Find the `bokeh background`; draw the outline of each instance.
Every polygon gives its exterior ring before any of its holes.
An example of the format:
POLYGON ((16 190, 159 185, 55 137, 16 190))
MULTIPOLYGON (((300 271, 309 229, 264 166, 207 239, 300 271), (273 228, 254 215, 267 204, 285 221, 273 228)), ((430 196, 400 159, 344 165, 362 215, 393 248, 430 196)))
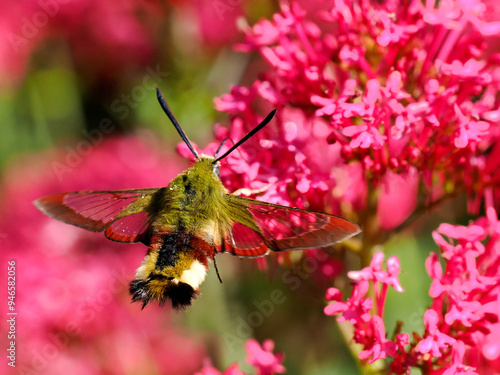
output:
MULTIPOLYGON (((272 256, 265 264, 224 255, 217 260, 223 282, 222 286, 211 268, 199 299, 188 311, 176 312, 153 305, 141 310, 141 305, 129 303, 128 285, 145 254, 145 246, 112 243, 101 234, 90 233, 49 219, 36 210, 31 201, 42 196, 63 191, 163 187, 190 162, 175 151, 180 139, 157 103, 154 89, 159 86, 190 139, 202 148, 212 141, 215 123, 227 123, 227 115, 215 111, 212 99, 230 91, 233 84, 251 84, 263 62, 257 55, 235 52, 233 45, 243 38, 237 23, 254 23, 262 17, 269 17, 279 8, 276 0, 173 1, 21 0, 0 2, 0 190, 0 257, 3 276, 9 260, 17 262, 17 365, 14 374, 190 374, 199 370, 208 357, 220 369, 237 360, 245 370, 245 341, 250 338, 274 340, 276 350, 285 352, 285 365, 289 374, 357 374, 356 361, 349 354, 334 319, 323 314, 325 288, 333 284, 329 277, 343 272, 343 263, 320 260, 302 264, 297 254, 294 263, 281 266, 272 256)), ((393 327, 397 319, 405 318, 408 331, 423 332, 422 316, 430 300, 427 294, 430 283, 423 261, 435 247, 430 234, 442 221, 466 222, 465 204, 453 202, 412 225, 384 247, 387 254, 400 256, 402 268, 401 282, 407 293, 395 295, 390 290, 386 310, 386 327, 393 327)), ((2 275, 2 311, 6 311, 5 280, 2 275)), ((356 256, 342 255, 350 262, 349 268, 356 269, 356 256)), ((2 349, 9 347, 2 327, 2 349)), ((2 359, 1 372, 9 369, 2 359)))

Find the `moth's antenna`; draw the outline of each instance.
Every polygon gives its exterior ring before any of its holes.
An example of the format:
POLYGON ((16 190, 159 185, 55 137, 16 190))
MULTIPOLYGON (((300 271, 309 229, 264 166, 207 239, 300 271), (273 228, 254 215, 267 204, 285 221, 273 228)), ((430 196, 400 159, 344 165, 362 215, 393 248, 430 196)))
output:
POLYGON ((215 270, 216 270, 216 273, 221 284, 222 284, 222 280, 219 274, 219 272, 216 264, 215 255, 213 258, 215 270))
POLYGON ((276 113, 277 109, 274 109, 274 110, 270 112, 264 120, 247 134, 238 142, 234 145, 223 155, 214 160, 213 163, 219 161, 229 155, 232 151, 238 147, 250 138, 261 129, 270 122, 276 113))
POLYGON ((216 159, 218 154, 222 148, 224 144, 227 140, 231 140, 229 139, 231 138, 227 137, 223 139, 217 150, 214 155, 214 159, 215 157, 216 159))
POLYGON ((191 151, 197 160, 200 157, 191 144, 189 140, 182 129, 179 123, 172 112, 168 106, 164 97, 160 90, 157 87, 157 97, 160 104, 162 108, 167 115, 174 126, 178 132, 182 139, 191 151))

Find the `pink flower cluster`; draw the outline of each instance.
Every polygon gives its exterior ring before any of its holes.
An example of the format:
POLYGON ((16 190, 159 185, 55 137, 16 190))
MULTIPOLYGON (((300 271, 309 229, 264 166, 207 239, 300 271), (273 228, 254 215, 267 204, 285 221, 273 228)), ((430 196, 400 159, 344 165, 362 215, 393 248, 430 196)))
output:
POLYGON ((350 298, 346 302, 342 302, 342 293, 337 288, 329 288, 326 293, 327 300, 334 302, 324 308, 324 313, 330 316, 340 314, 342 315, 337 319, 341 322, 347 322, 354 327, 354 338, 355 342, 363 345, 364 350, 358 354, 360 359, 369 363, 391 356, 395 357, 397 353, 405 353, 404 347, 409 341, 408 334, 397 334, 395 341, 387 340, 383 318, 384 308, 388 287, 392 286, 397 292, 403 292, 398 277, 400 270, 398 257, 391 257, 386 261, 387 270, 382 269, 384 254, 379 252, 373 256, 370 266, 358 271, 352 271, 347 274, 351 279, 355 280, 350 298), (374 294, 374 298, 367 296, 372 283, 374 294), (375 306, 375 313, 372 314, 375 306))
MULTIPOLYGON (((255 369, 255 375, 269 375, 285 373, 285 369, 282 364, 284 357, 282 353, 274 354, 274 343, 270 340, 266 340, 262 343, 262 347, 255 339, 250 339, 246 342, 247 358, 247 362, 255 369)), ((245 373, 241 371, 236 363, 227 368, 224 372, 221 372, 211 365, 210 361, 208 361, 200 372, 195 375, 245 375, 245 373)))
MULTIPOLYGON (((500 53, 500 22, 492 21, 494 2, 448 0, 436 1, 312 1, 281 2, 280 12, 245 29, 245 40, 236 48, 244 52, 257 51, 268 66, 249 87, 236 86, 215 101, 216 108, 231 115, 229 128, 217 126, 215 131, 218 141, 228 137, 235 142, 256 125, 271 108, 278 108, 277 118, 225 160, 221 178, 231 191, 240 188, 263 189, 258 198, 266 201, 333 212, 356 218, 364 229, 363 250, 365 258, 374 246, 383 242, 383 230, 388 236, 412 214, 420 201, 423 208, 464 191, 469 199, 469 213, 478 214, 482 200, 487 199, 487 216, 466 227, 442 224, 433 236, 443 251, 446 266, 443 270, 435 253, 425 263, 433 282, 430 293, 434 303, 424 316, 425 332, 422 337, 415 333, 412 342, 406 333, 387 339, 382 315, 388 286, 402 292, 398 281, 399 261, 391 257, 387 262, 387 270, 382 270, 383 254, 377 253, 368 267, 348 275, 356 281, 349 301, 341 302, 341 292, 333 287, 327 291, 327 298, 334 302, 324 310, 328 315, 341 314, 340 319, 354 326, 356 343, 362 343, 364 350, 358 355, 366 364, 392 356, 391 370, 403 374, 415 365, 429 373, 494 373, 499 364, 499 324, 497 223, 492 196, 498 193, 500 150, 500 53)), ((210 144, 206 151, 213 154, 218 145, 210 144)))
POLYGON ((487 205, 487 215, 466 227, 457 225, 443 224, 434 233, 434 239, 440 247, 445 264, 443 268, 436 253, 431 253, 426 262, 427 271, 432 279, 429 295, 434 299, 432 305, 424 314, 425 333, 422 337, 414 332, 411 344, 406 333, 396 335, 395 341, 387 340, 382 318, 386 292, 389 285, 399 292, 403 291, 398 281, 399 265, 397 258, 390 258, 387 262, 387 271, 381 270, 382 253, 375 254, 370 266, 358 272, 350 272, 349 276, 356 280, 350 298, 345 302, 341 301, 341 292, 334 288, 327 289, 326 298, 333 303, 325 307, 325 314, 330 315, 342 314, 337 320, 349 322, 354 328, 354 341, 363 345, 364 350, 359 353, 359 358, 369 363, 392 356, 391 371, 396 374, 407 373, 411 367, 418 366, 427 374, 496 374, 500 367, 500 225, 493 204, 492 193, 490 188, 486 191, 487 205), (374 298, 366 297, 371 283, 373 283, 374 298))
POLYGON ((380 225, 385 229, 397 227, 416 208, 419 180, 428 186, 427 201, 432 203, 445 194, 465 190, 470 194, 472 211, 477 211, 484 189, 498 179, 498 126, 500 119, 500 99, 497 94, 500 87, 499 54, 489 53, 500 34, 500 23, 486 21, 493 5, 487 6, 477 1, 468 2, 448 0, 438 2, 350 1, 339 0, 334 2, 301 2, 308 12, 298 2, 282 3, 280 12, 245 29, 246 39, 236 47, 245 52, 258 51, 269 66, 250 87, 236 86, 215 101, 216 108, 233 116, 230 129, 215 128, 218 140, 228 136, 236 141, 262 118, 266 110, 255 111, 255 103, 266 109, 279 108, 277 120, 258 136, 259 146, 246 145, 228 159, 228 171, 223 177, 229 186, 257 188, 271 184, 263 200, 348 212, 365 208, 369 188, 382 187, 384 197, 378 204, 380 225), (399 176, 402 183, 394 187, 392 181, 399 176), (397 207, 398 215, 390 217, 397 207))
POLYGON ((482 217, 467 226, 441 224, 433 234, 435 242, 439 245, 445 264, 444 270, 436 254, 432 253, 426 261, 426 268, 433 281, 428 294, 433 298, 432 306, 425 314, 426 334, 416 347, 416 351, 427 357, 427 363, 429 367, 440 365, 442 369, 448 367, 446 374, 453 374, 469 365, 473 367, 478 374, 488 374, 500 370, 500 230, 500 226, 494 206, 492 192, 490 188, 486 192, 486 217, 482 217), (437 361, 432 362, 430 357, 438 357, 437 361))

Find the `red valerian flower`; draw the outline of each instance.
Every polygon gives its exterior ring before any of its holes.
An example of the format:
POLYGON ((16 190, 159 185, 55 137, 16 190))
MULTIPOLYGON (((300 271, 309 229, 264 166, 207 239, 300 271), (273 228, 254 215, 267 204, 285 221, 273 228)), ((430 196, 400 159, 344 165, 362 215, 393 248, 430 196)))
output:
MULTIPOLYGON (((386 358, 388 356, 394 356, 397 348, 397 344, 391 340, 387 340, 385 336, 386 335, 384 323, 381 317, 376 315, 372 317, 368 326, 368 333, 373 335, 373 345, 367 349, 360 352, 358 356, 360 360, 367 360, 369 364, 377 360, 386 358)), ((364 347, 367 347, 366 343, 364 347)))
POLYGON ((488 22, 490 7, 477 2, 470 5, 457 1, 395 3, 390 1, 341 1, 303 4, 309 11, 303 9, 300 2, 282 3, 280 12, 272 18, 244 28, 246 39, 235 47, 243 52, 258 51, 269 66, 250 87, 235 86, 230 93, 216 100, 216 107, 232 116, 231 127, 243 127, 247 130, 257 123, 256 104, 281 109, 272 130, 264 131, 259 139, 262 154, 284 155, 278 158, 253 152, 238 160, 237 152, 227 159, 232 173, 222 176, 227 184, 244 187, 249 173, 254 174, 261 187, 271 182, 271 190, 267 197, 283 203, 336 211, 340 208, 335 198, 347 196, 351 199, 342 208, 342 214, 349 215, 354 205, 364 210, 369 192, 367 185, 387 189, 399 175, 397 194, 388 193, 377 205, 391 208, 378 210, 380 226, 387 231, 398 226, 415 210, 420 182, 427 184, 427 202, 431 204, 447 192, 465 191, 469 193, 471 212, 475 212, 485 188, 497 180, 497 158, 489 151, 496 143, 498 136, 500 98, 497 94, 500 87, 499 58, 487 52, 493 36, 500 36, 499 22, 488 22), (361 175, 347 175, 347 186, 360 186, 352 192, 341 181, 347 164, 361 169, 361 175), (392 214, 402 196, 409 201, 395 218, 392 214), (298 162, 284 151, 300 150, 306 158, 298 162), (296 129, 296 139, 283 137, 291 123, 296 129), (325 186, 334 190, 333 200, 324 193, 325 186), (304 138, 314 153, 304 152, 304 138), (327 160, 330 174, 323 173, 327 160), (273 182, 272 171, 279 177, 273 182), (324 154, 333 156, 325 161, 324 154), (320 125, 322 132, 314 131, 320 125))
MULTIPOLYGON (((266 340, 260 345, 255 339, 248 339, 245 345, 247 352, 247 362, 255 369, 255 375, 269 375, 285 373, 286 369, 282 364, 284 357, 282 353, 274 354, 274 342, 271 340, 266 340)), ((212 366, 211 361, 207 361, 201 371, 197 372, 196 375, 246 375, 238 367, 236 363, 227 368, 224 372, 221 372, 212 366)))
POLYGON ((390 284, 395 290, 403 292, 398 280, 400 267, 396 257, 387 260, 387 272, 382 269, 383 253, 378 253, 373 256, 370 266, 358 271, 347 274, 356 281, 348 301, 342 302, 342 292, 333 288, 328 289, 326 299, 334 302, 325 307, 325 314, 330 315, 341 314, 338 321, 347 321, 354 326, 354 341, 363 345, 359 358, 370 362, 392 356, 391 370, 395 373, 406 373, 412 366, 417 366, 431 374, 438 373, 493 374, 500 363, 500 276, 498 269, 500 262, 500 224, 493 203, 492 188, 485 191, 487 215, 466 226, 441 224, 433 236, 440 249, 445 262, 444 269, 437 254, 432 252, 425 264, 432 281, 428 294, 434 299, 431 306, 424 314, 425 333, 421 336, 415 333, 411 343, 407 334, 397 334, 395 342, 386 339, 384 325, 382 320, 386 289, 390 284), (374 302, 367 295, 372 283, 374 302))
POLYGON ((399 292, 403 292, 398 277, 400 270, 399 261, 396 257, 392 257, 387 260, 387 272, 382 268, 384 257, 383 253, 378 252, 373 256, 370 266, 358 271, 349 271, 348 276, 355 281, 351 295, 345 303, 341 301, 342 295, 340 291, 334 288, 329 288, 326 293, 326 299, 334 302, 325 307, 324 311, 328 316, 342 314, 336 319, 341 322, 347 321, 354 326, 354 339, 356 343, 362 344, 364 348, 358 355, 359 359, 371 363, 377 360, 386 358, 390 356, 394 357, 398 351, 404 353, 404 345, 408 340, 407 334, 399 334, 396 342, 387 339, 383 319, 383 311, 388 285, 392 287, 399 292), (372 316, 373 299, 367 296, 371 284, 373 284, 376 313, 372 316))
POLYGON ((428 348, 431 341, 436 343, 433 349, 441 351, 441 355, 449 357, 451 353, 440 345, 452 345, 452 365, 466 364, 477 369, 483 369, 481 373, 487 373, 486 369, 493 368, 500 359, 500 353, 497 333, 500 320, 500 276, 498 272, 498 264, 500 264, 499 246, 500 234, 496 211, 493 206, 493 192, 489 188, 486 192, 486 217, 480 218, 466 227, 457 225, 442 224, 433 235, 436 242, 441 248, 443 257, 446 261, 446 265, 443 269, 436 254, 431 254, 426 263, 427 270, 433 281, 429 293, 434 299, 431 309, 426 312, 426 334, 416 349, 428 348), (445 336, 452 338, 444 340, 445 336))
POLYGON ((335 301, 324 308, 324 314, 331 316, 341 313, 343 315, 338 318, 339 321, 349 321, 349 323, 354 325, 359 322, 367 322, 370 318, 370 312, 373 306, 373 300, 370 298, 364 298, 369 288, 369 283, 365 281, 362 281, 354 284, 351 296, 346 302, 341 302, 342 294, 337 288, 329 288, 326 293, 326 297, 328 301, 335 301))
POLYGON ((284 373, 285 369, 282 364, 284 357, 282 353, 275 354, 272 352, 274 349, 274 344, 272 340, 267 340, 262 343, 262 347, 256 340, 249 339, 246 344, 246 349, 248 353, 247 362, 256 368, 259 375, 268 375, 284 373))
POLYGON ((441 357, 441 352, 446 352, 451 344, 455 343, 455 339, 439 331, 438 326, 438 314, 433 310, 427 310, 424 315, 424 320, 426 328, 426 337, 418 343, 416 350, 423 354, 429 353, 433 357, 441 357))

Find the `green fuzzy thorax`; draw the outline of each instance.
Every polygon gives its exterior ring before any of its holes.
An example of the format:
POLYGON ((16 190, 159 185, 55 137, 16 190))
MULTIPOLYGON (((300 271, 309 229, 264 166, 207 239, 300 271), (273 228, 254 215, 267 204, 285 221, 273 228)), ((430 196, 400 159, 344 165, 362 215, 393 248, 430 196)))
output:
POLYGON ((194 165, 173 179, 165 189, 164 205, 159 216, 159 220, 156 225, 172 228, 182 228, 191 232, 196 232, 199 227, 207 223, 219 221, 227 210, 226 203, 224 196, 227 192, 220 180, 214 171, 218 167, 218 163, 213 164, 214 158, 208 156, 202 155, 196 161, 194 165))

